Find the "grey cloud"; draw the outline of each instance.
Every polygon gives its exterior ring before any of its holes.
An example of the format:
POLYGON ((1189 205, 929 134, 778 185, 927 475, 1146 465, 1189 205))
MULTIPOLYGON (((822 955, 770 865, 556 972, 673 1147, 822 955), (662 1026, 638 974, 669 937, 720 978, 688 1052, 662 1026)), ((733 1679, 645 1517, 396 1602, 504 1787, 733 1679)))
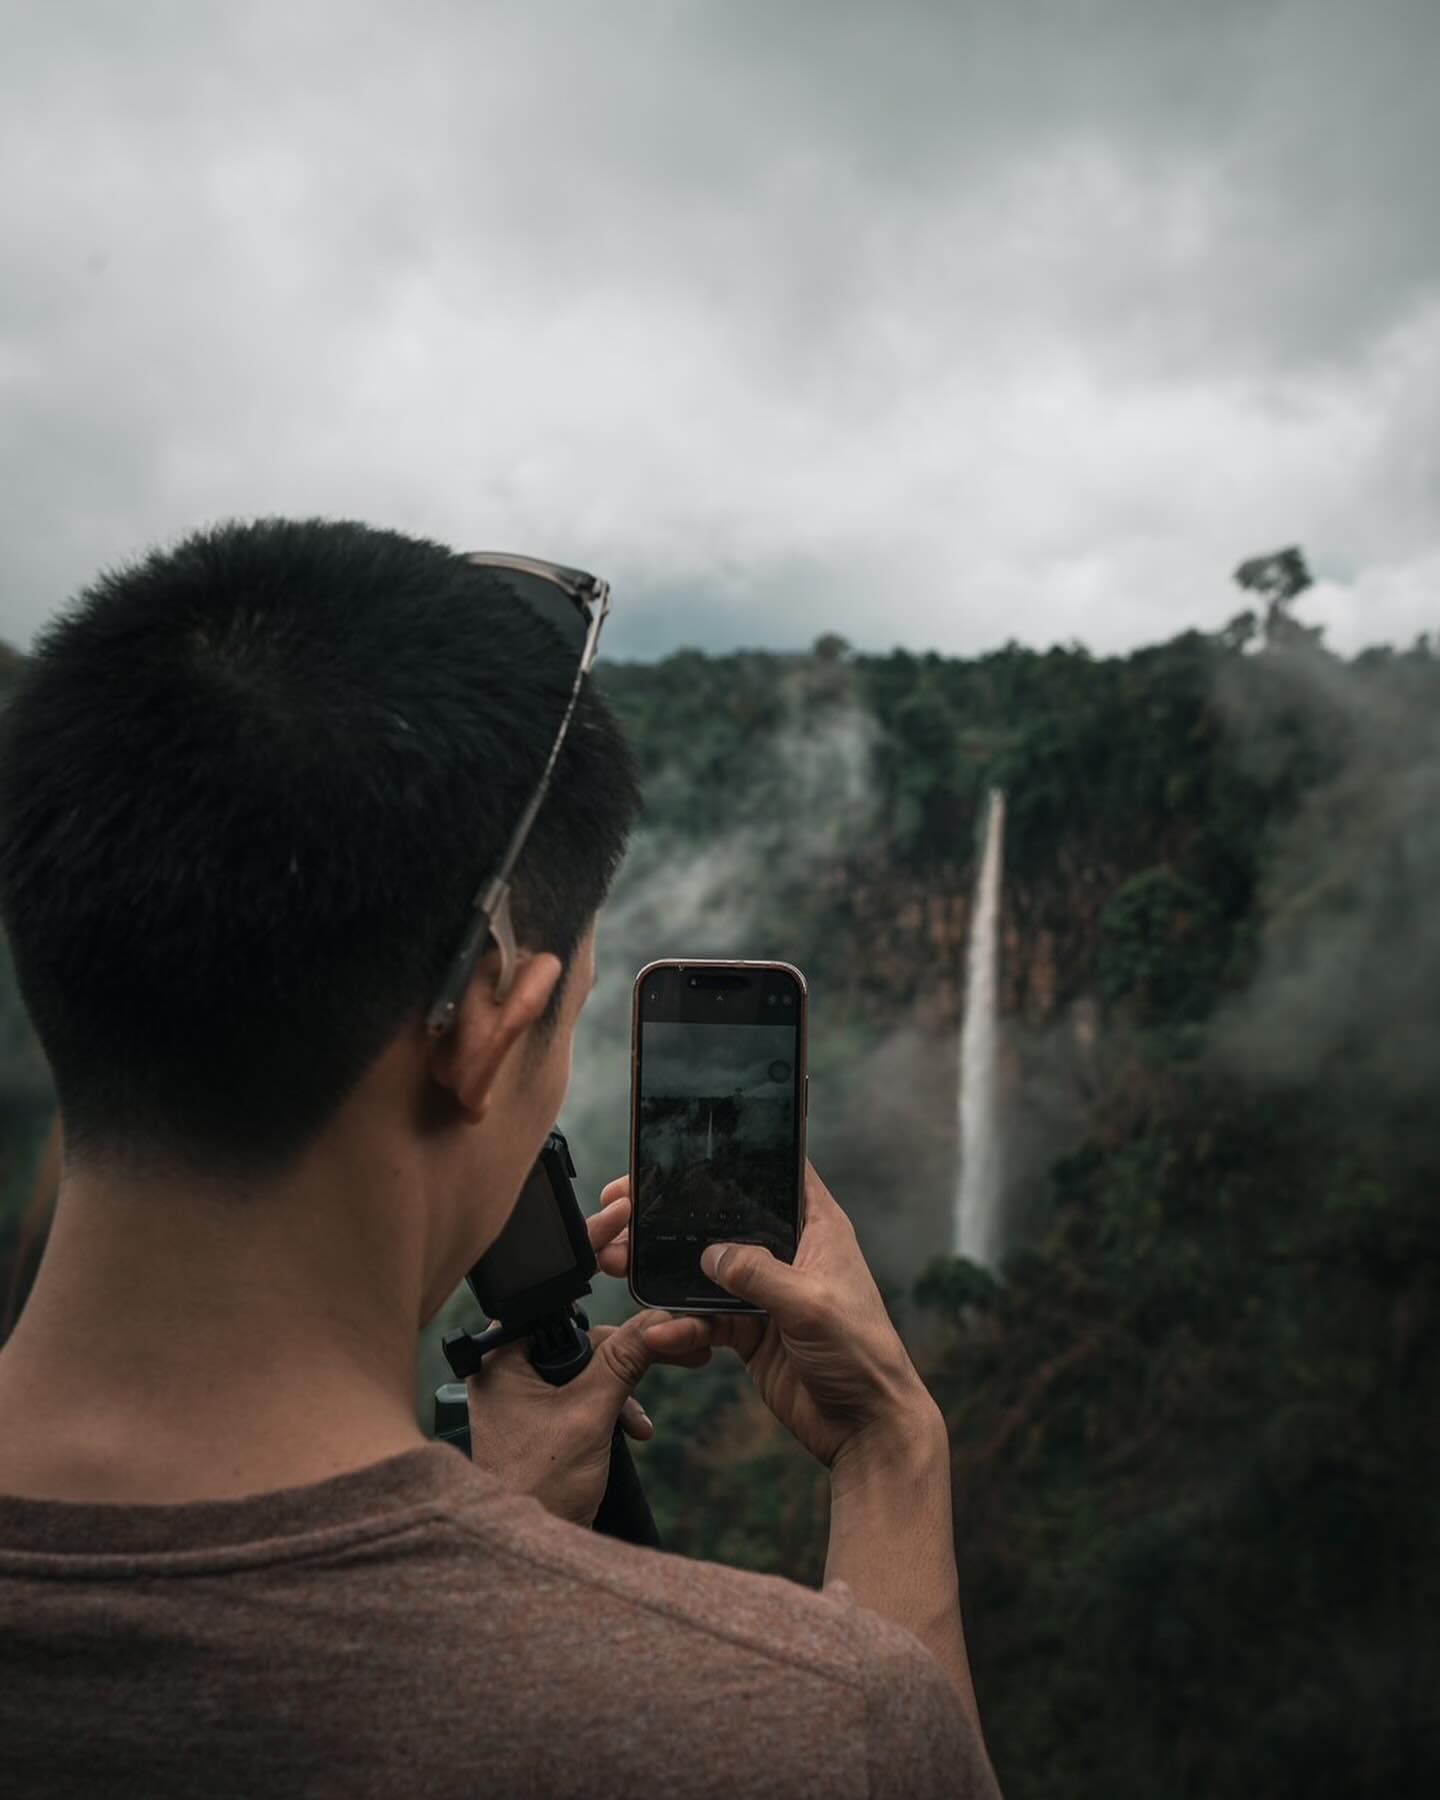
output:
POLYGON ((611 642, 636 655, 686 642, 802 644, 832 625, 876 649, 898 640, 972 651, 1008 636, 1114 648, 1225 614, 1224 572, 1269 541, 1305 540, 1322 572, 1393 566, 1382 633, 1417 630, 1437 527, 1432 442, 1440 400, 1440 248, 1429 186, 1440 138, 1430 94, 1440 18, 1430 1, 1193 4, 1052 0, 1031 6, 638 0, 622 6, 434 4, 40 5, 7 6, 0 125, 7 277, 0 295, 0 630, 20 639, 96 567, 218 514, 270 511, 358 514, 461 542, 510 542, 605 567, 631 597, 611 642))
POLYGON ((785 772, 780 800, 774 782, 766 794, 750 783, 737 796, 731 824, 702 838, 680 838, 651 824, 641 828, 597 929, 597 985, 579 1023, 564 1123, 583 1171, 598 1183, 627 1167, 625 1098, 628 1084, 632 983, 641 966, 660 957, 785 959, 785 931, 776 924, 786 905, 873 826, 878 797, 872 778, 877 723, 864 708, 845 703, 817 722, 795 709, 762 744, 766 766, 785 772))
MULTIPOLYGON (((1431 899, 1440 880, 1440 730, 1421 689, 1409 690, 1393 665, 1367 683, 1345 678, 1328 659, 1299 652, 1274 663, 1273 699, 1323 733, 1335 766, 1277 833, 1266 877, 1260 964, 1254 984, 1224 1007, 1213 1032, 1213 1054, 1250 1083, 1291 1085, 1343 1067, 1346 1087, 1362 1103, 1375 1092, 1409 1100, 1421 1110, 1420 1134, 1431 1138, 1430 1109, 1440 1071, 1440 922, 1431 899)), ((1262 770, 1276 751, 1274 717, 1263 714, 1253 689, 1222 682, 1218 697, 1240 750, 1262 770)))

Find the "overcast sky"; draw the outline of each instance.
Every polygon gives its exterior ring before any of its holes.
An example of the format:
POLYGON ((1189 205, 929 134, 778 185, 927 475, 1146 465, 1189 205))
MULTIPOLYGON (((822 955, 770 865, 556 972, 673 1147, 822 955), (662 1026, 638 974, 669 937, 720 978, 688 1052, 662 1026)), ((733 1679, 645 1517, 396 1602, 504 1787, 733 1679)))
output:
POLYGON ((609 653, 651 656, 680 645, 801 647, 831 628, 864 646, 987 650, 1010 638, 1116 649, 1223 622, 1242 603, 1228 576, 1243 556, 1299 541, 1323 582, 1305 610, 1342 650, 1440 627, 1440 4, 1435 0, 605 0, 244 0, 0 0, 0 634, 18 644, 91 573, 208 518, 269 512, 362 517, 469 547, 517 549, 583 563, 615 584, 609 653))

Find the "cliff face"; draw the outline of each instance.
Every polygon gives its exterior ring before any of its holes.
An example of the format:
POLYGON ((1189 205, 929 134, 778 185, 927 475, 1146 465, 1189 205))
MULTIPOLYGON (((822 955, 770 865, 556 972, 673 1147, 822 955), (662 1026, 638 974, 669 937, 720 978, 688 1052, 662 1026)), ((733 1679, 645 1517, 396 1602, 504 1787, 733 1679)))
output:
MULTIPOLYGON (((975 862, 940 864, 922 876, 866 859, 826 870, 821 890, 842 900, 847 958, 839 976, 852 993, 872 992, 892 1010, 903 1009, 943 1032, 960 1029, 975 877, 975 862)), ((1112 868, 1075 868, 1062 856, 1044 877, 1018 884, 1006 874, 1002 889, 999 972, 1001 1013, 1035 1030, 1052 1025, 1064 1010, 1097 994, 1101 917, 1106 902, 1123 881, 1123 873, 1112 868)), ((822 946, 807 946, 827 966, 834 960, 822 946)))
POLYGON ((1099 987, 1098 968, 1103 908, 1125 877, 1117 866, 1078 861, 1060 846, 1048 876, 1012 881, 1007 888, 1002 931, 1004 1012, 1037 1029, 1053 1024, 1059 1013, 1085 998, 1095 999, 1099 987))

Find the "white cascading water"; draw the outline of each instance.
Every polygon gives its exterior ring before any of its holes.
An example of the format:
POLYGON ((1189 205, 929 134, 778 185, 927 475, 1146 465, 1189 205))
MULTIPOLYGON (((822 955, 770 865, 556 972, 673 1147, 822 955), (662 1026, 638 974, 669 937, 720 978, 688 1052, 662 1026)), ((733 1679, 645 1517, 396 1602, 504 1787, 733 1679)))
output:
POLYGON ((976 882, 968 944, 966 988, 960 1052, 960 1170, 954 1222, 956 1253, 983 1265, 992 1265, 1003 1247, 1000 1238, 1001 1165, 996 1113, 997 965, 1005 795, 996 788, 990 792, 982 858, 976 882))

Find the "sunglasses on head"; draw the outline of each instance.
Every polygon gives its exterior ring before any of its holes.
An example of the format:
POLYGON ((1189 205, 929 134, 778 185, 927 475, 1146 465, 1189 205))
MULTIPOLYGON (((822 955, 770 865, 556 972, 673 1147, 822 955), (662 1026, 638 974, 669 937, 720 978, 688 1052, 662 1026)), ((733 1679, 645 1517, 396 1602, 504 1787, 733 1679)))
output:
POLYGON ((510 913, 510 881, 545 797, 579 698, 583 678, 593 664, 601 628, 610 606, 608 583, 582 571, 537 559, 489 553, 469 553, 468 562, 497 574, 508 589, 555 630, 565 645, 577 654, 577 669, 569 697, 541 775, 511 835, 499 865, 477 891, 466 931, 426 1016, 427 1030, 437 1037, 448 1031, 484 946, 493 937, 502 956, 497 998, 507 995, 518 966, 518 953, 510 913))

